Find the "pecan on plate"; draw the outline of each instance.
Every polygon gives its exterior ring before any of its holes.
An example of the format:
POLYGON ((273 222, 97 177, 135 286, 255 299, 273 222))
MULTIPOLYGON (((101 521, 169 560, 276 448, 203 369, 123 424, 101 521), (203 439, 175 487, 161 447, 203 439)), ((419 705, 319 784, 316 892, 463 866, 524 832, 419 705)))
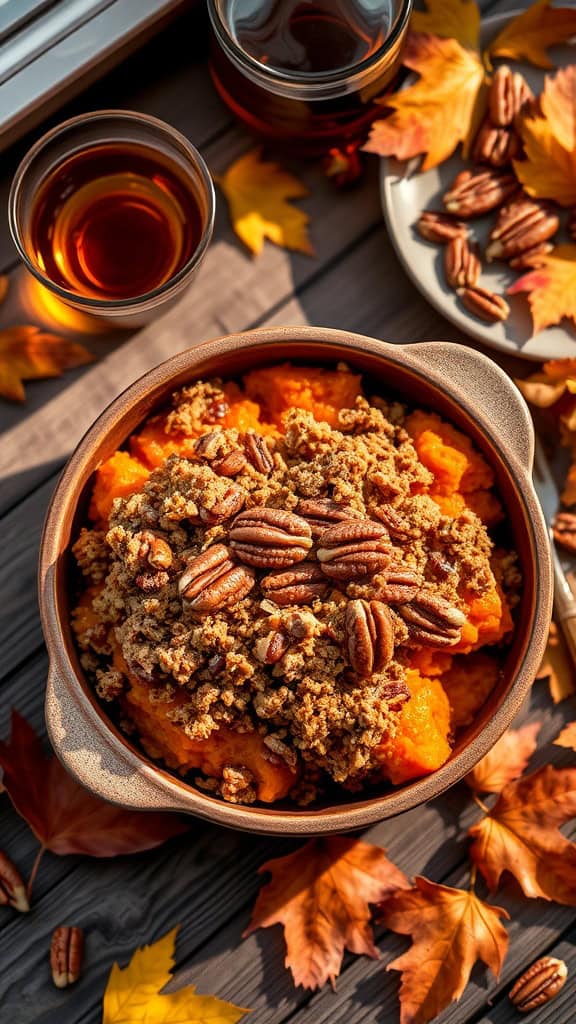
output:
POLYGON ((422 644, 437 647, 443 647, 452 646, 460 641, 461 629, 465 621, 465 614, 440 596, 421 592, 413 601, 398 607, 398 611, 404 620, 408 628, 410 642, 416 645, 422 644))
POLYGON ((495 169, 491 168, 484 170, 465 170, 459 173, 443 198, 447 210, 459 217, 469 218, 478 217, 498 207, 510 197, 518 188, 518 183, 514 175, 495 169))
POLYGON ((208 614, 221 608, 229 606, 244 598, 255 584, 255 575, 251 570, 232 561, 228 548, 222 544, 216 544, 189 561, 179 580, 178 587, 179 593, 191 611, 198 614, 208 614))
POLYGON ((467 238, 461 237, 455 237, 446 247, 444 251, 444 266, 446 278, 448 285, 456 290, 463 287, 474 287, 479 280, 481 269, 481 263, 474 246, 470 246, 467 238))
POLYGON ((555 541, 565 549, 572 553, 576 553, 576 514, 571 512, 559 512, 555 517, 552 524, 552 530, 555 541))
POLYGON ((254 647, 254 653, 257 659, 264 664, 276 664, 283 656, 289 648, 290 641, 286 634, 277 630, 275 630, 257 640, 254 647))
POLYGON ((472 148, 472 159, 478 163, 485 163, 497 168, 504 167, 520 154, 522 146, 521 139, 513 128, 495 126, 487 117, 481 125, 472 148))
POLYGON ((488 95, 488 104, 489 118, 493 125, 501 127, 510 126, 527 105, 534 101, 534 95, 522 75, 518 72, 513 72, 509 66, 503 64, 495 71, 488 95))
POLYGON ((568 972, 565 962, 554 957, 546 956, 538 960, 527 969, 516 982, 509 993, 509 998, 516 1009, 520 1012, 526 1013, 548 1002, 555 997, 565 984, 568 972))
POLYGON ((312 533, 312 537, 316 539, 327 529, 334 524, 356 518, 361 518, 360 514, 353 510, 341 506, 329 498, 316 498, 312 499, 300 499, 296 510, 298 514, 308 522, 312 533))
POLYGON ((368 601, 359 599, 349 601, 346 607, 345 618, 345 633, 347 653, 351 667, 360 677, 365 678, 382 671, 392 658, 394 651, 394 627, 391 613, 386 605, 376 600, 368 601))
POLYGON ((489 261, 496 259, 508 260, 549 240, 559 228, 559 218, 546 203, 524 197, 505 205, 500 211, 496 222, 490 233, 486 256, 489 261))
POLYGON ((428 241, 443 244, 457 237, 463 237, 467 235, 467 228, 464 223, 445 213, 432 211, 422 211, 416 225, 419 234, 428 241))
POLYGON ((552 252, 554 246, 550 243, 546 242, 536 246, 521 253, 516 257, 510 258, 509 263, 511 268, 517 270, 534 269, 545 265, 545 257, 552 252))
POLYGON ((243 442, 247 461, 259 472, 264 475, 268 475, 273 468, 274 464, 272 456, 264 438, 254 431, 250 430, 244 436, 243 442))
POLYGON ((247 462, 245 454, 237 448, 217 457, 212 461, 211 466, 212 470, 220 476, 227 477, 232 477, 236 476, 246 468, 247 462))
POLYGON ((323 597, 328 590, 329 584, 320 565, 316 562, 303 561, 291 567, 274 571, 261 578, 260 587, 266 598, 270 599, 280 606, 311 604, 317 598, 323 597))
POLYGON ((368 519, 357 519, 336 524, 323 532, 320 538, 317 556, 323 571, 330 578, 347 582, 375 575, 384 569, 389 562, 391 546, 387 529, 381 524, 368 519))
POLYGON ((504 298, 484 288, 478 286, 471 288, 466 288, 461 291, 462 302, 469 311, 484 321, 494 323, 507 320, 510 312, 510 308, 504 298))
POLYGON ((82 930, 78 927, 61 926, 55 929, 52 935, 50 950, 50 963, 53 983, 58 988, 64 988, 76 982, 80 976, 82 966, 84 947, 84 938, 82 930))
POLYGON ((304 560, 312 546, 311 528, 304 519, 296 514, 282 509, 263 507, 244 511, 234 519, 229 532, 230 546, 241 561, 256 568, 283 568, 304 560))
POLYGON ((23 880, 18 870, 4 851, 0 851, 0 905, 8 905, 21 912, 27 912, 30 908, 25 885, 23 880))
POLYGON ((422 582, 418 574, 412 570, 392 565, 385 570, 385 584, 379 589, 378 596, 388 604, 403 604, 412 601, 419 592, 422 582))

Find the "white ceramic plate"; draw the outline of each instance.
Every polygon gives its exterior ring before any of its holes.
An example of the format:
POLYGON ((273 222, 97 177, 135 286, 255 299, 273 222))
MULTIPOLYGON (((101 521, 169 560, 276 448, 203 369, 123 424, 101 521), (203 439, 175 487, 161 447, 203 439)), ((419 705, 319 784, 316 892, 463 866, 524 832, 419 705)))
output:
MULTIPOLYGON (((459 171, 467 165, 458 154, 438 167, 424 173, 418 173, 416 162, 402 163, 394 159, 382 159, 380 176, 382 205, 389 234, 401 261, 415 285, 436 309, 465 333, 492 348, 529 359, 538 360, 576 356, 576 333, 566 321, 532 336, 532 324, 527 300, 524 295, 506 297, 512 310, 506 323, 487 324, 476 318, 463 307, 458 297, 445 283, 443 268, 443 247, 426 241, 417 234, 415 226, 421 211, 425 209, 443 210, 442 196, 459 171)), ((520 275, 501 262, 484 263, 480 285, 503 295, 507 288, 520 275)), ((486 18, 482 27, 482 46, 486 45, 515 15, 508 13, 486 18)), ((492 214, 469 222, 471 238, 475 238, 483 251, 494 218, 492 214)), ((545 72, 525 64, 514 64, 522 73, 535 93, 542 91, 545 72)), ((553 56, 558 66, 576 63, 576 49, 566 46, 554 48, 553 56)), ((568 237, 563 226, 556 239, 566 241, 568 237)))

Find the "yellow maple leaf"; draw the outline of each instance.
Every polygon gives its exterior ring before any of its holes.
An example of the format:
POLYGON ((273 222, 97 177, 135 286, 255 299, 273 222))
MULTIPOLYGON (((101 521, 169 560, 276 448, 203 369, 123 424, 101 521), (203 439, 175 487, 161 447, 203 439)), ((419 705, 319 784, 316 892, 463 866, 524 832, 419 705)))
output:
POLYGON ((463 45, 471 49, 477 49, 479 44, 480 12, 475 0, 426 0, 426 12, 413 11, 410 21, 410 27, 412 31, 456 40, 463 45))
POLYGON ((540 105, 543 116, 525 117, 519 126, 524 144, 526 159, 514 162, 514 169, 519 180, 529 194, 538 198, 553 199, 564 206, 576 205, 576 65, 561 70, 553 77, 547 75, 540 105))
POLYGON ((427 170, 438 165, 452 155, 459 143, 463 143, 463 153, 465 157, 483 115, 486 102, 485 71, 478 54, 464 48, 454 39, 444 39, 426 35, 414 34, 409 37, 402 63, 420 75, 416 83, 382 100, 382 105, 394 110, 389 116, 374 123, 365 150, 383 156, 394 156, 402 160, 426 154, 421 170, 427 170))
POLYGON ((233 228, 237 235, 256 256, 261 252, 266 238, 284 248, 303 252, 310 255, 315 254, 308 235, 309 216, 288 201, 309 196, 308 190, 295 176, 287 172, 276 163, 263 161, 261 157, 262 150, 258 148, 243 155, 230 166, 223 176, 215 178, 228 202, 233 228))
POLYGON ((489 56, 517 60, 527 60, 537 67, 550 68, 554 66, 547 54, 548 47, 567 42, 576 32, 576 9, 567 7, 551 6, 550 0, 539 0, 524 12, 509 22, 503 30, 491 43, 488 49, 489 56))
POLYGON ((194 986, 187 986, 173 993, 161 994, 162 990, 171 979, 174 966, 174 952, 177 927, 153 944, 137 949, 127 967, 122 969, 116 963, 112 967, 103 1000, 103 1024, 235 1024, 248 1011, 211 996, 197 996, 194 986))
POLYGON ((94 357, 81 345, 32 326, 15 326, 0 331, 0 395, 13 401, 25 401, 24 380, 57 377, 66 369, 76 367, 93 361, 94 357))
POLYGON ((542 265, 524 275, 508 289, 508 293, 513 295, 527 291, 535 334, 551 325, 557 324, 565 317, 576 326, 576 245, 559 245, 539 261, 542 265))

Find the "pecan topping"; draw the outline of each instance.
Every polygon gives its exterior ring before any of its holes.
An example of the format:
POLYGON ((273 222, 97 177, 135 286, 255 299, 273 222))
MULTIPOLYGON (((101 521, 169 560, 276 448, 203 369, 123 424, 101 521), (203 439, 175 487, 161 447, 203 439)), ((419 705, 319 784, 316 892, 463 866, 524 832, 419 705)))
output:
POLYGON ((279 662, 289 648, 289 639, 285 633, 276 630, 271 632, 266 636, 258 639, 254 647, 254 653, 258 660, 265 664, 275 664, 279 662))
POLYGON ((576 553, 576 514, 571 512, 560 512, 555 517, 552 524, 553 535, 556 542, 571 553, 576 553))
POLYGON ((440 552, 436 551, 432 551, 429 556, 428 563, 433 574, 441 578, 445 579, 454 574, 456 570, 453 564, 442 556, 440 552))
POLYGON ((317 556, 324 573, 331 578, 343 581, 350 581, 374 575, 382 570, 388 564, 390 553, 390 542, 388 532, 383 525, 368 519, 357 519, 337 524, 321 534, 317 556))
POLYGON ((452 646, 460 640, 461 628, 465 621, 464 613, 439 596, 421 592, 412 602, 399 606, 398 610, 408 627, 410 641, 418 645, 422 644, 437 647, 452 646))
POLYGON ((140 535, 140 547, 138 553, 139 560, 146 560, 151 567, 155 569, 167 570, 171 567, 173 558, 172 550, 167 542, 149 530, 143 530, 140 535))
POLYGON ((245 502, 247 495, 244 489, 237 484, 232 483, 220 498, 209 507, 203 505, 199 506, 199 513, 201 521, 209 525, 214 525, 222 522, 238 513, 242 508, 245 502))
POLYGON ((331 525, 356 518, 360 518, 360 514, 353 510, 344 508, 329 498, 318 498, 314 499, 300 499, 297 506, 297 511, 309 524, 313 538, 317 538, 331 525))
POLYGON ((193 612, 199 614, 207 614, 224 607, 234 604, 245 597, 255 584, 255 576, 251 570, 236 564, 231 560, 229 551, 224 544, 215 544, 189 562, 178 583, 179 593, 193 612))
POLYGON ((136 576, 135 583, 137 587, 145 593, 154 593, 162 589, 169 581, 169 574, 165 571, 157 571, 155 572, 142 573, 136 576))
POLYGON ((488 100, 489 117, 493 125, 503 127, 510 126, 526 105, 534 100, 533 94, 522 75, 518 72, 514 72, 505 64, 496 69, 489 91, 488 100))
POLYGON ((420 216, 416 226, 419 233, 422 237, 428 241, 443 244, 457 237, 465 237, 467 234, 467 229, 464 223, 447 214, 433 211, 423 211, 420 216))
POLYGON ((524 198, 508 204, 501 209, 495 225, 490 233, 490 242, 486 250, 486 256, 489 261, 496 259, 508 260, 549 240, 559 228, 559 218, 545 202, 524 198))
POLYGON ((21 912, 27 912, 30 908, 25 885, 19 872, 6 853, 0 850, 0 905, 8 905, 21 912))
POLYGON ((221 450, 224 438, 221 431, 212 431, 201 436, 194 441, 194 450, 197 456, 202 459, 211 460, 217 457, 221 450))
POLYGON ((266 575, 260 582, 261 589, 265 596, 280 606, 311 604, 314 599, 323 597, 328 590, 329 584, 319 563, 305 561, 286 569, 280 569, 266 575))
POLYGON ((410 536, 410 525, 404 516, 391 504, 386 504, 376 508, 372 511, 386 527, 391 536, 395 539, 404 542, 408 540, 410 536))
POLYGON ((233 450, 223 455, 219 456, 212 461, 211 466, 214 472, 221 476, 228 477, 234 477, 243 471, 246 467, 247 461, 243 452, 239 450, 233 450))
POLYGON ((400 567, 390 566, 385 572, 386 583, 380 589, 378 595, 388 604, 403 604, 412 601, 416 596, 420 589, 422 582, 418 574, 411 570, 400 567))
POLYGON ((410 700, 410 692, 405 683, 389 683, 384 685, 382 692, 382 697, 387 703, 391 710, 399 710, 406 701, 410 700))
POLYGON ((509 264, 512 269, 519 270, 537 268, 545 265, 545 261, 544 257, 552 251, 554 247, 551 243, 546 242, 529 249, 521 253, 516 257, 510 258, 509 264))
POLYGON ((260 568, 282 568, 304 560, 312 545, 311 531, 307 522, 296 514, 280 509, 263 507, 247 510, 236 517, 229 532, 230 546, 238 557, 246 564, 260 568))
POLYGON ((296 752, 274 734, 270 734, 263 738, 263 743, 271 752, 274 755, 282 760, 293 770, 297 768, 298 758, 296 752))
POLYGON ((379 601, 367 601, 358 599, 348 602, 345 614, 345 633, 347 652, 351 667, 360 677, 365 678, 381 671, 392 659, 394 651, 394 629, 392 617, 386 605, 379 601))
POLYGON ((481 270, 481 264, 475 248, 469 244, 467 238, 459 236, 450 241, 444 251, 444 264, 446 279, 449 286, 455 289, 463 287, 472 287, 476 285, 479 279, 481 270))
POLYGON ((472 159, 479 163, 486 163, 493 167, 500 168, 508 164, 519 155, 522 147, 521 139, 516 132, 510 128, 494 126, 488 117, 482 124, 476 137, 472 151, 472 159))
POLYGON ((52 935, 50 950, 50 963, 53 982, 57 988, 64 988, 76 982, 80 976, 84 949, 84 939, 82 930, 77 927, 64 926, 55 929, 52 935))
POLYGON ((515 983, 509 993, 509 999, 518 1011, 526 1013, 548 1002, 555 997, 565 984, 568 972, 565 962, 554 957, 546 956, 538 960, 527 969, 515 983))
POLYGON ((462 289, 461 296, 464 306, 472 313, 482 320, 493 323, 504 321, 508 318, 510 311, 508 304, 503 297, 481 287, 477 287, 462 289))
POLYGON ((264 475, 268 475, 273 468, 274 464, 272 456, 264 438, 252 430, 246 433, 244 437, 244 446, 247 460, 256 470, 264 475))
POLYGON ((474 171, 467 170, 460 172, 443 198, 447 210, 457 216, 466 218, 479 217, 499 206, 518 189, 518 183, 514 175, 490 168, 482 171, 474 171))

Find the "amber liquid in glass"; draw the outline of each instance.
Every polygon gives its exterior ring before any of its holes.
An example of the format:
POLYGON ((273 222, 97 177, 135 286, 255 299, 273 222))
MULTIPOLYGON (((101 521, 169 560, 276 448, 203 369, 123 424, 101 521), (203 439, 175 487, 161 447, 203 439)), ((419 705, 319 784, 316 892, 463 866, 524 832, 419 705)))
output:
POLYGON ((142 145, 111 142, 93 146, 73 154, 51 171, 39 189, 31 216, 30 241, 32 261, 57 285, 82 296, 111 301, 135 298, 152 291, 170 280, 188 261, 196 249, 203 233, 203 217, 192 187, 178 167, 162 154, 142 145))
MULTIPOLYGON (((249 0, 228 0, 224 5, 230 36, 242 51, 263 67, 294 80, 313 82, 316 75, 350 71, 379 51, 388 35, 392 18, 391 0, 249 0)), ((236 114, 258 133, 280 141, 285 140, 302 152, 324 152, 332 145, 339 145, 363 137, 378 110, 372 102, 394 78, 399 66, 400 47, 394 47, 377 80, 367 89, 352 90, 334 99, 313 99, 306 101, 276 94, 271 82, 269 89, 253 81, 236 67, 215 41, 210 67, 216 87, 224 100, 236 114)))

